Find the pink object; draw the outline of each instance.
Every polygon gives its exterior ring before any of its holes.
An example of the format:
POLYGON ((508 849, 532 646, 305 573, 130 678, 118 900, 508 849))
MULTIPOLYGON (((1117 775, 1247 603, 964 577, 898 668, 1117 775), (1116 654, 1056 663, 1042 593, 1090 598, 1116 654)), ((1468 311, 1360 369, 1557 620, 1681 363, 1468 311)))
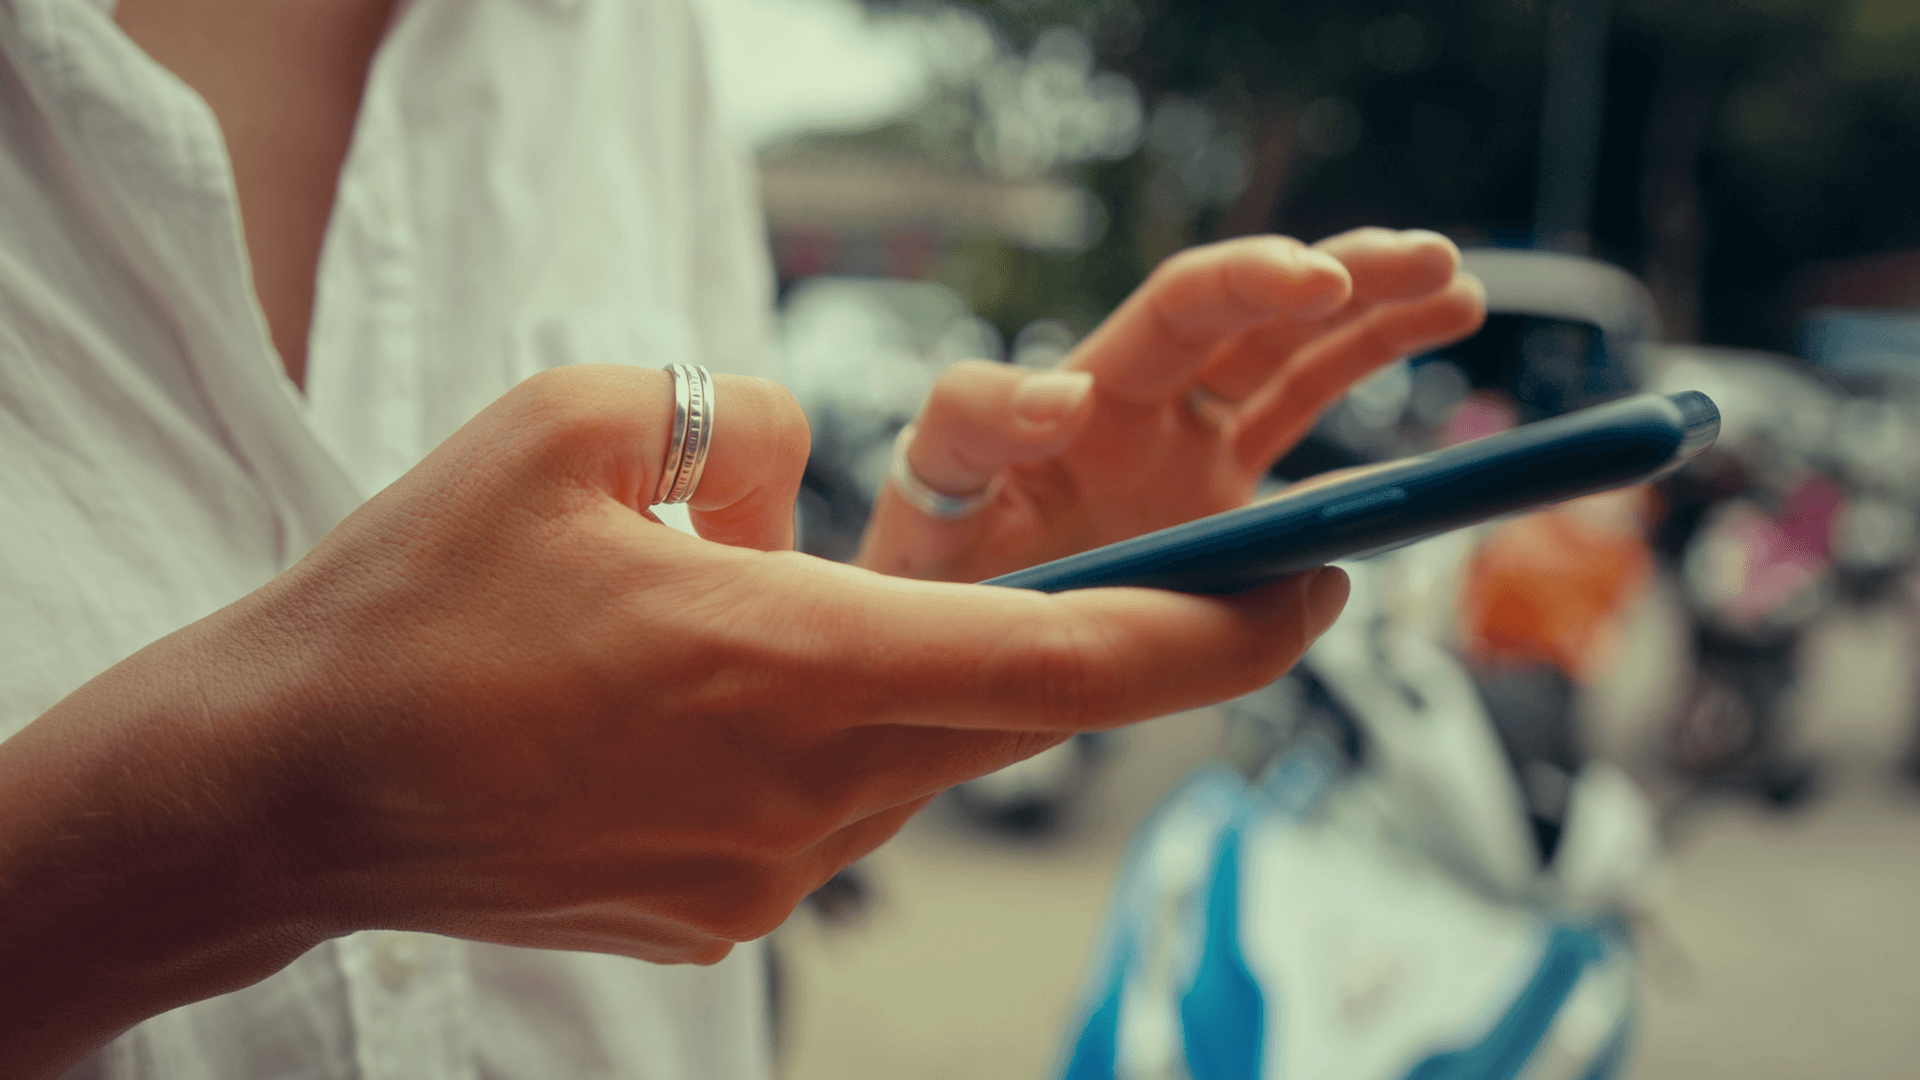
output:
POLYGON ((1450 446, 1511 429, 1517 422, 1515 411, 1502 395, 1486 391, 1478 391, 1463 402, 1448 425, 1441 439, 1442 446, 1450 446))
POLYGON ((1808 513, 1793 530, 1744 499, 1728 504, 1709 526, 1699 564, 1689 569, 1696 588, 1727 619, 1737 625, 1755 625, 1783 607, 1825 575, 1826 567, 1824 529, 1817 541, 1804 534, 1810 531, 1820 500, 1809 497, 1808 513))
POLYGON ((1781 529, 1786 543, 1797 553, 1823 560, 1831 558, 1831 527, 1844 501, 1844 494, 1838 484, 1823 475, 1815 473, 1802 482, 1785 500, 1780 513, 1781 529))

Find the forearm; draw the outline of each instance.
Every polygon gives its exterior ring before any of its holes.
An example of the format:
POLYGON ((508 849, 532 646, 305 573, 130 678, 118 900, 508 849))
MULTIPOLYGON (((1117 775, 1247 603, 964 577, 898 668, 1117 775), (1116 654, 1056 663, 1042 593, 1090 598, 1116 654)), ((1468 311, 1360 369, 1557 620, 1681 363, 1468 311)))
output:
POLYGON ((191 629, 160 642, 97 678, 0 746, 0 1074, 21 1078, 54 1076, 119 1031, 151 1015, 252 983, 282 967, 324 936, 325 928, 305 926, 290 902, 272 833, 282 825, 269 786, 222 735, 246 718, 218 714, 201 683, 223 677, 191 629))

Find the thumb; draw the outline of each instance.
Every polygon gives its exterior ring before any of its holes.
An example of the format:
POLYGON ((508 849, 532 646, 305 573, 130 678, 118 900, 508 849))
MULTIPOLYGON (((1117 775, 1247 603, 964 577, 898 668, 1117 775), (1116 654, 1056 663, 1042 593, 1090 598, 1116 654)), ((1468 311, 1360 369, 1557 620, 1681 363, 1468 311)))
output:
POLYGON ((715 375, 715 405, 711 449, 699 483, 688 502, 692 523, 703 538, 730 545, 767 550, 791 549, 794 541, 794 504, 810 450, 810 428, 801 407, 787 389, 773 381, 743 376, 715 375))
POLYGON ((909 464, 925 484, 946 494, 965 495, 981 491, 1002 468, 1056 454, 1080 429, 1091 411, 1093 376, 1088 372, 1060 370, 1034 371, 978 360, 959 363, 941 375, 916 422, 916 433, 907 451, 909 464))
MULTIPOLYGON (((577 365, 545 371, 526 380, 497 405, 516 427, 536 434, 542 450, 537 458, 542 476, 556 469, 601 490, 632 508, 643 510, 660 494, 674 427, 673 377, 664 370, 616 365, 577 365)), ((791 548, 794 536, 793 507, 810 448, 810 432, 803 412, 788 390, 766 379, 717 374, 708 418, 713 426, 707 459, 688 504, 693 524, 703 538, 730 545, 775 550, 791 548)), ((483 425, 455 437, 488 441, 483 425)))

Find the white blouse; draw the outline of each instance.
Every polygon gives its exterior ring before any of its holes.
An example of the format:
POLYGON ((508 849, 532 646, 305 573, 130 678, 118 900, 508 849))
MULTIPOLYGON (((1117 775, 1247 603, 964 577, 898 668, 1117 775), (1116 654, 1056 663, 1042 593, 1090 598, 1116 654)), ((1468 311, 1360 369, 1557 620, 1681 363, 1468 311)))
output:
MULTIPOLYGON (((263 585, 359 503, 517 381, 542 368, 579 361, 690 362, 768 376, 769 267, 743 159, 717 136, 696 23, 684 0, 413 0, 403 6, 374 60, 321 257, 304 397, 285 377, 253 293, 231 169, 215 117, 200 98, 118 31, 109 0, 0 0, 0 737, 9 736, 93 675, 147 643, 263 585)), ((760 951, 746 947, 715 968, 657 967, 618 957, 519 950, 416 934, 369 932, 330 942, 256 986, 155 1017, 122 1036, 73 1075, 133 1080, 378 1080, 758 1077, 768 1072, 760 951)))

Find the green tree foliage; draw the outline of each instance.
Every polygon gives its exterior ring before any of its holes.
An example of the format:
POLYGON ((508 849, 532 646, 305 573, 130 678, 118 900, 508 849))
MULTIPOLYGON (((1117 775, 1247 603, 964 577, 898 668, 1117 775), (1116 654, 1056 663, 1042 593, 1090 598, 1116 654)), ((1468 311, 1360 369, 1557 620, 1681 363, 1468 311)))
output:
MULTIPOLYGON (((1074 166, 1075 177, 1102 201, 1108 226, 1094 247, 1075 255, 1018 252, 985 238, 958 246, 949 275, 1008 330, 1044 314, 1083 324, 1117 301, 1162 256, 1184 244, 1271 228, 1311 238, 1363 223, 1442 228, 1468 241, 1526 243, 1531 237, 1549 0, 971 0, 1017 53, 1054 27, 1076 27, 1091 44, 1095 65, 1133 80, 1148 117, 1143 145, 1129 157, 1074 166)), ((1920 0, 1615 0, 1611 12, 1591 249, 1651 280, 1680 336, 1781 348, 1788 344, 1794 283, 1809 263, 1920 244, 1920 0)))

